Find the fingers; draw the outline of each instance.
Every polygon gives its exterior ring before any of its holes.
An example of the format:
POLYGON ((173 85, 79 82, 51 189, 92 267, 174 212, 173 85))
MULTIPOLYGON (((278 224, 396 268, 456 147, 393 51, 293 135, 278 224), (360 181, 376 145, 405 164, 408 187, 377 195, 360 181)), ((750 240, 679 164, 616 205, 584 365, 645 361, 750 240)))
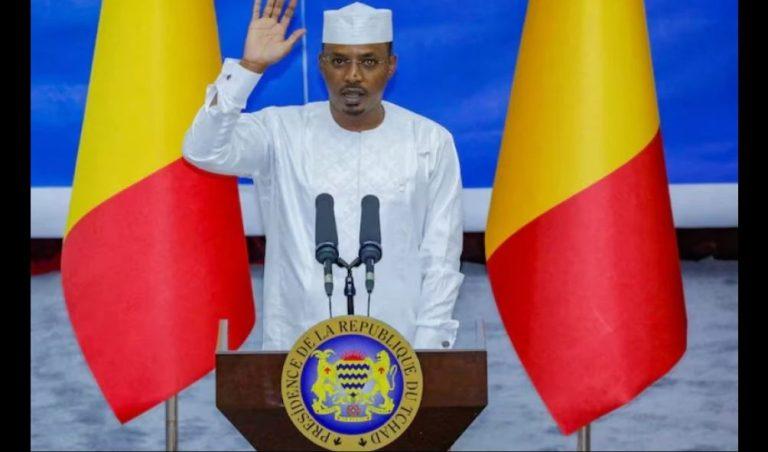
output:
POLYGON ((270 15, 270 17, 274 18, 276 21, 278 20, 283 7, 284 1, 285 0, 277 0, 272 11, 270 15))
POLYGON ((262 18, 267 17, 271 17, 273 8, 274 8, 275 0, 268 0, 261 15, 262 18))
POLYGON ((293 17, 296 6, 297 0, 291 0, 286 9, 282 17, 279 22, 287 28, 290 23, 292 17, 293 17))
POLYGON ((286 42, 288 43, 289 47, 291 47, 305 34, 306 30, 307 29, 299 29, 295 31, 287 38, 286 42))
POLYGON ((256 20, 259 18, 259 14, 260 10, 261 0, 254 0, 254 2, 252 14, 252 20, 256 20))

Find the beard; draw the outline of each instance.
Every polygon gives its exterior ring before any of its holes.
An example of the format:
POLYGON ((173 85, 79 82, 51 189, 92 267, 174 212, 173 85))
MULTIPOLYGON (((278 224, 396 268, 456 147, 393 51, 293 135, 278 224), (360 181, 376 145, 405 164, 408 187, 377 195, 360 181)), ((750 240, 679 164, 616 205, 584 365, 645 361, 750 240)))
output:
POLYGON ((345 98, 342 96, 334 102, 334 106, 336 110, 341 112, 347 115, 354 116, 358 116, 363 114, 367 111, 365 103, 348 103, 345 98))
POLYGON ((358 105, 353 106, 349 106, 345 105, 342 111, 346 114, 353 116, 357 116, 362 115, 365 111, 365 109, 358 105))

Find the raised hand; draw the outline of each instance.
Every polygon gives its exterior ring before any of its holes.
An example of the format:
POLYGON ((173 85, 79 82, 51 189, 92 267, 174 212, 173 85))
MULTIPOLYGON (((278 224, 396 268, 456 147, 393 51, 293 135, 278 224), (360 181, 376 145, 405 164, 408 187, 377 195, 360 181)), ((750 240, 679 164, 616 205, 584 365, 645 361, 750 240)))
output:
POLYGON ((289 37, 285 38, 286 31, 294 14, 297 0, 291 0, 280 18, 285 0, 268 0, 260 15, 261 0, 255 0, 253 10, 252 18, 249 26, 241 65, 255 72, 261 73, 269 66, 277 62, 289 53, 294 44, 305 33, 305 29, 295 30, 289 37))

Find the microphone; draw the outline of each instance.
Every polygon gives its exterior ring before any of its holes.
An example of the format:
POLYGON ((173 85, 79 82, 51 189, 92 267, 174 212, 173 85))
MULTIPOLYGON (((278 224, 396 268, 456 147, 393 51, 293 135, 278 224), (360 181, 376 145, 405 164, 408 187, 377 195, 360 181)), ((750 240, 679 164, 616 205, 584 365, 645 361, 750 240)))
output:
POLYGON ((382 256, 379 210, 379 199, 373 195, 366 195, 362 200, 361 224, 359 237, 360 239, 359 260, 366 265, 366 278, 365 283, 367 292, 370 294, 374 286, 374 264, 380 260, 382 256))
POLYGON ((324 267, 324 284, 326 294, 331 297, 333 290, 333 281, 332 266, 337 260, 339 256, 338 247, 338 239, 334 211, 334 203, 333 198, 330 194, 324 193, 316 196, 315 245, 316 243, 315 257, 324 267))

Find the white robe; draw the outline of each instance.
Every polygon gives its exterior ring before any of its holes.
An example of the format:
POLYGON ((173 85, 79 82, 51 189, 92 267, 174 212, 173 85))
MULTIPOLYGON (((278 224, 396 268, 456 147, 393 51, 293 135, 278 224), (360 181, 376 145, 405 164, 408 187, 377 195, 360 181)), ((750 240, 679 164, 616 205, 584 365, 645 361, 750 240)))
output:
MULTIPOLYGON (((340 257, 350 263, 358 254, 361 199, 369 193, 380 199, 382 257, 375 267, 375 286, 371 298, 370 315, 392 325, 416 348, 451 348, 455 340, 459 322, 451 317, 463 277, 459 270, 463 228, 461 198, 462 190, 458 159, 451 133, 435 122, 385 101, 385 119, 376 129, 360 132, 346 131, 333 120, 328 101, 288 107, 269 107, 253 113, 240 113, 260 76, 241 67, 235 59, 227 59, 217 80, 207 88, 206 100, 184 138, 183 156, 194 165, 211 172, 253 178, 266 235, 263 313, 263 347, 267 350, 287 350, 309 326, 328 318, 328 299, 324 291, 322 265, 315 260, 315 197, 324 191, 334 197, 340 257), (217 93, 217 105, 210 105, 217 93)), ((333 315, 347 315, 346 298, 343 293, 346 270, 334 265, 333 315)), ((356 290, 355 313, 365 315, 367 298, 364 281, 364 265, 353 270, 356 290)))

